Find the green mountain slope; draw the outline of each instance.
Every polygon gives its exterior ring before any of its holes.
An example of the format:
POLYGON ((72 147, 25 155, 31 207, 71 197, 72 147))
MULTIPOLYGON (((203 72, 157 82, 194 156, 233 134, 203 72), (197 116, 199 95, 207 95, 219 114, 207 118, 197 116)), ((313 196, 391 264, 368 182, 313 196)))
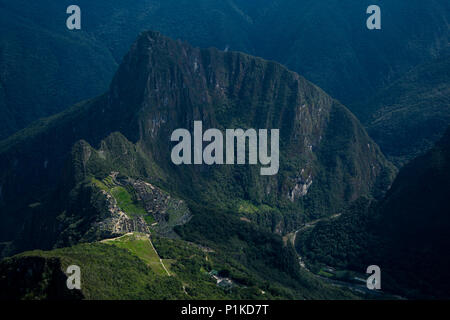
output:
POLYGON ((366 128, 371 136, 379 145, 388 158, 397 164, 401 165, 430 149, 439 139, 445 131, 450 122, 450 57, 444 57, 419 66, 415 68, 371 98, 369 102, 365 103, 366 107, 365 114, 360 116, 366 124, 366 128))
POLYGON ((312 261, 325 263, 343 268, 348 268, 363 272, 368 265, 375 264, 381 266, 384 288, 414 298, 449 298, 450 280, 446 272, 450 266, 449 256, 450 240, 448 233, 450 222, 448 199, 450 192, 449 176, 450 150, 450 129, 446 134, 428 153, 415 159, 402 168, 392 187, 383 200, 376 204, 365 201, 360 201, 338 219, 319 224, 311 231, 302 236, 297 244, 298 250, 312 261))
POLYGON ((71 247, 49 251, 38 251, 26 252, 0 262, 0 284, 2 288, 0 299, 93 299, 97 300, 126 299, 151 300, 170 299, 304 299, 324 298, 333 299, 348 299, 357 297, 348 292, 325 285, 305 274, 300 275, 304 287, 290 287, 272 280, 272 276, 266 277, 262 274, 245 267, 234 258, 208 248, 199 246, 183 241, 156 237, 151 240, 154 244, 149 247, 149 237, 137 234, 129 234, 120 238, 99 243, 83 244, 71 247), (81 290, 67 290, 65 271, 70 264, 80 266, 81 280, 81 290), (170 275, 154 267, 153 263, 163 263, 169 271, 170 275), (150 257, 157 251, 162 259, 150 257))
MULTIPOLYGON (((42 16, 47 14, 37 3, 31 5, 28 1, 27 6, 36 16, 41 18, 34 22, 31 18, 23 16, 21 10, 14 10, 4 3, 0 3, 0 28, 1 32, 0 43, 0 138, 4 138, 14 132, 27 126, 32 122, 42 117, 57 113, 78 101, 92 97, 105 90, 117 66, 115 61, 109 50, 90 35, 69 32, 61 28, 50 29, 41 25, 42 16)), ((58 22, 64 23, 64 19, 58 19, 58 22)))

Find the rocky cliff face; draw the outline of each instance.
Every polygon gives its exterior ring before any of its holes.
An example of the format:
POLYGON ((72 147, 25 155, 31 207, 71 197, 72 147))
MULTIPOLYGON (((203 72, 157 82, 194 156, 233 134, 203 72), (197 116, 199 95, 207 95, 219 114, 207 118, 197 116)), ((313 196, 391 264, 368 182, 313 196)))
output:
MULTIPOLYGON (((29 204, 53 202, 46 212, 59 212, 70 195, 77 199, 78 212, 85 210, 86 198, 76 198, 84 194, 80 185, 93 187, 91 177, 101 181, 113 172, 119 172, 123 177, 154 184, 168 193, 197 204, 234 211, 239 200, 268 205, 272 210, 283 213, 282 229, 287 230, 308 216, 328 215, 362 195, 377 195, 387 188, 392 177, 393 169, 353 115, 344 107, 318 88, 297 74, 276 63, 234 52, 222 52, 215 49, 196 49, 185 43, 171 40, 155 32, 147 32, 140 35, 119 69, 107 93, 101 97, 75 106, 63 114, 44 120, 1 143, 0 148, 0 163, 3 169, 0 178, 3 193, 2 212, 2 234, 6 239, 14 237, 14 232, 5 232, 14 223, 20 227, 31 210, 29 204), (268 177, 260 176, 258 166, 213 166, 197 165, 175 166, 170 159, 170 135, 177 127, 192 130, 194 120, 203 120, 204 131, 209 128, 228 129, 280 129, 280 169, 277 175, 268 177), (74 144, 82 138, 85 142, 74 144), (58 191, 52 190, 58 184, 58 191)), ((168 197, 150 193, 140 194, 148 211, 153 210, 146 196, 159 205, 179 207, 180 203, 171 203, 168 197)), ((156 216, 157 221, 165 220, 156 216)))

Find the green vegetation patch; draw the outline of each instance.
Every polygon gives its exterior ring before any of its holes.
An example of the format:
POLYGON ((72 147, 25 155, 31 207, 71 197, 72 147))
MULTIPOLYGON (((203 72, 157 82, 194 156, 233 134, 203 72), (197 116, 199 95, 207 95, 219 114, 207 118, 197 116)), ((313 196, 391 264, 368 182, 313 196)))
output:
POLYGON ((116 186, 111 189, 111 193, 116 200, 118 205, 124 212, 128 214, 132 217, 138 215, 145 216, 147 213, 141 203, 134 199, 128 190, 120 186, 116 186))
POLYGON ((157 275, 166 276, 168 275, 162 264, 158 255, 151 243, 149 238, 143 234, 134 233, 132 234, 128 234, 116 239, 104 241, 104 243, 115 245, 115 246, 126 249, 144 261, 157 275))
MULTIPOLYGON (((181 282, 173 277, 160 277, 139 258, 128 250, 126 250, 115 245, 109 245, 103 243, 85 244, 49 251, 37 251, 27 252, 11 258, 18 263, 22 257, 26 257, 35 256, 47 258, 60 258, 63 271, 70 265, 78 265, 81 270, 81 289, 86 299, 179 299, 186 298, 181 282)), ((32 298, 32 292, 27 296, 32 298)))

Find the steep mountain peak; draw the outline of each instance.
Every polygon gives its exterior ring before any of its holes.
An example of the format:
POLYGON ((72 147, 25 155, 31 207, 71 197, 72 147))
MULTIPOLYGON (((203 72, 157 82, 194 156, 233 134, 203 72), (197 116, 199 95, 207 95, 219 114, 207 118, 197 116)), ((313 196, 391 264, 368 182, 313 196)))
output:
MULTIPOLYGON (((4 213, 17 225, 21 225, 21 214, 9 216, 11 212, 27 212, 24 204, 48 201, 56 186, 66 185, 63 181, 73 181, 76 188, 90 181, 83 168, 91 167, 89 174, 97 179, 103 179, 112 172, 118 172, 131 178, 156 183, 161 188, 190 202, 246 215, 246 211, 240 211, 243 203, 252 203, 264 209, 265 227, 281 233, 291 229, 306 218, 334 213, 348 203, 365 194, 376 195, 388 186, 392 177, 392 167, 384 158, 376 144, 369 138, 359 122, 348 110, 317 87, 280 64, 236 52, 224 52, 213 48, 199 49, 182 42, 170 39, 157 32, 145 32, 140 35, 123 61, 106 94, 96 99, 82 103, 61 114, 23 131, 3 144, 0 161, 5 170, 0 177, 0 184, 5 191, 3 195, 4 213), (227 129, 277 129, 280 133, 280 165, 278 174, 270 177, 260 177, 260 165, 175 165, 171 160, 171 133, 181 127, 193 133, 194 121, 202 121, 204 130, 215 127, 222 132, 227 129), (69 171, 67 162, 82 162, 82 170, 69 171), (84 140, 98 152, 83 143, 80 148, 71 148, 78 140, 84 140), (80 171, 77 177, 61 181, 61 175, 65 177, 80 171), (100 156, 85 157, 86 151, 100 156), (21 157, 25 152, 33 157, 21 157)), ((59 192, 55 206, 64 196, 59 192)), ((66 204, 62 201, 60 211, 66 210, 66 204)))

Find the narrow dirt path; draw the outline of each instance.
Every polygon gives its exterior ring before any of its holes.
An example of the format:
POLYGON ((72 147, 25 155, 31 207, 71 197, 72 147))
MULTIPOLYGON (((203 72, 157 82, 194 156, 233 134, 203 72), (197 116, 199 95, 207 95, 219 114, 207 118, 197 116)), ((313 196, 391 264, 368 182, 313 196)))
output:
POLYGON ((171 275, 166 267, 163 262, 159 255, 150 238, 150 236, 148 236, 148 240, 150 243, 160 262, 163 268, 166 272, 168 276, 172 276, 171 275))

